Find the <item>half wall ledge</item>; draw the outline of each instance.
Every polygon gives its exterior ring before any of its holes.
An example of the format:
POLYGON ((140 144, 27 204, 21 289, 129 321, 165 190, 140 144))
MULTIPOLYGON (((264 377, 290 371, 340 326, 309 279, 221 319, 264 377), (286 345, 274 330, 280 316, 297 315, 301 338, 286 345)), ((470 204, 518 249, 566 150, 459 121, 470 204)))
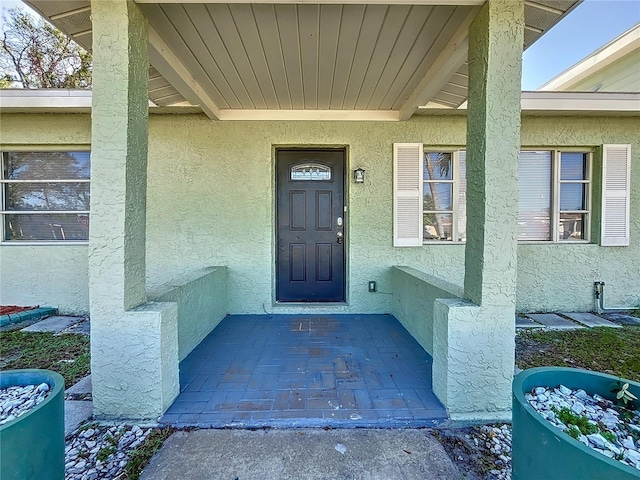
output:
POLYGON ((515 328, 511 309, 500 306, 479 306, 463 299, 462 288, 409 267, 393 267, 393 314, 433 358, 432 380, 434 393, 445 406, 452 422, 499 421, 509 421, 511 417, 511 397, 510 388, 513 375, 515 344, 515 328))
POLYGON ((169 283, 150 288, 146 291, 148 298, 158 302, 175 302, 178 306, 178 346, 179 360, 181 361, 213 330, 228 313, 227 288, 227 267, 221 266, 213 266, 190 272, 173 280, 169 283))

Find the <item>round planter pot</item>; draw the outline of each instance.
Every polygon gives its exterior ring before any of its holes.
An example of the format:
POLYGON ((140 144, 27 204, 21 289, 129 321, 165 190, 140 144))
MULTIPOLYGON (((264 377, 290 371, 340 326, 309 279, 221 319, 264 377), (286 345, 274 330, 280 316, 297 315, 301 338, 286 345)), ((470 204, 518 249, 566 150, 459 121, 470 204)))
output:
MULTIPOLYGON (((526 370, 518 374, 513 381, 512 456, 512 480, 585 480, 628 480, 640 478, 640 471, 601 454, 586 446, 555 427, 535 411, 523 396, 537 386, 554 388, 561 384, 572 389, 582 389, 591 395, 597 394, 607 399, 615 401, 615 395, 610 391, 612 383, 618 381, 618 377, 585 370, 555 367, 540 367, 526 370)), ((629 391, 640 398, 640 383, 630 382, 629 391)))
POLYGON ((46 383, 50 388, 48 396, 39 404, 24 414, 0 427, 0 479, 5 480, 42 479, 64 479, 64 455, 65 447, 64 424, 64 379, 58 373, 47 370, 25 369, 23 370, 12 370, 0 372, 0 388, 46 383))

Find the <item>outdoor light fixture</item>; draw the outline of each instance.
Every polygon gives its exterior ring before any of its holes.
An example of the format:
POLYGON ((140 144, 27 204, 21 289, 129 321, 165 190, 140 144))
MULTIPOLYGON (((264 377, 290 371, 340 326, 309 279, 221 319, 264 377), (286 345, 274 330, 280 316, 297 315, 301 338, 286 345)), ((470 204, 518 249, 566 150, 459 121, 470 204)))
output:
POLYGON ((354 178, 354 182, 359 184, 364 183, 365 171, 364 169, 360 168, 354 170, 353 174, 354 178))

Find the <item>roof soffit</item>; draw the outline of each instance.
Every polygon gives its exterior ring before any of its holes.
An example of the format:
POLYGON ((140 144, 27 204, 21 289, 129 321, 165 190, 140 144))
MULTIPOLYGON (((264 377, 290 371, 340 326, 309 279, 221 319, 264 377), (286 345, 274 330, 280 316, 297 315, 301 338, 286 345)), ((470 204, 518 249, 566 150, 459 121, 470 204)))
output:
MULTIPOLYGON (((367 112, 388 118, 390 112, 399 119, 409 118, 421 106, 429 102, 456 109, 466 100, 468 75, 466 60, 466 28, 483 0, 425 0, 349 2, 330 0, 304 1, 281 0, 276 4, 261 0, 251 2, 204 0, 200 1, 136 0, 147 17, 152 29, 149 98, 160 106, 183 105, 188 101, 201 107, 210 118, 237 118, 259 109, 261 117, 270 116, 264 112, 310 110, 323 118, 331 118, 331 112, 344 111, 366 117, 367 112)), ((91 48, 90 0, 65 1, 23 0, 86 48, 91 48)), ((525 0, 525 48, 582 0, 525 0)))

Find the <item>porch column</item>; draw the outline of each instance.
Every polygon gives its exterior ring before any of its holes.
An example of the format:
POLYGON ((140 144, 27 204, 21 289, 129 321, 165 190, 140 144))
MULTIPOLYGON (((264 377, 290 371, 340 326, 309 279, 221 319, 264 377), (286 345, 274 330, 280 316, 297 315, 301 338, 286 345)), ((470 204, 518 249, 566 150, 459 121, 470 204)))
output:
POLYGON ((521 70, 524 24, 524 2, 520 0, 488 0, 470 27, 469 34, 469 85, 467 131, 467 231, 465 262, 464 301, 442 300, 435 305, 436 331, 439 352, 434 353, 434 390, 446 403, 453 419, 510 419, 511 394, 510 387, 514 369, 515 303, 517 264, 517 225, 518 203, 517 162, 520 146, 520 122, 521 70))
POLYGON ((130 0, 92 0, 93 46, 92 155, 91 211, 89 257, 92 373, 94 414, 102 418, 158 418, 178 394, 177 327, 177 306, 172 303, 146 304, 145 278, 147 157, 148 127, 148 80, 147 23, 139 8, 130 0))

